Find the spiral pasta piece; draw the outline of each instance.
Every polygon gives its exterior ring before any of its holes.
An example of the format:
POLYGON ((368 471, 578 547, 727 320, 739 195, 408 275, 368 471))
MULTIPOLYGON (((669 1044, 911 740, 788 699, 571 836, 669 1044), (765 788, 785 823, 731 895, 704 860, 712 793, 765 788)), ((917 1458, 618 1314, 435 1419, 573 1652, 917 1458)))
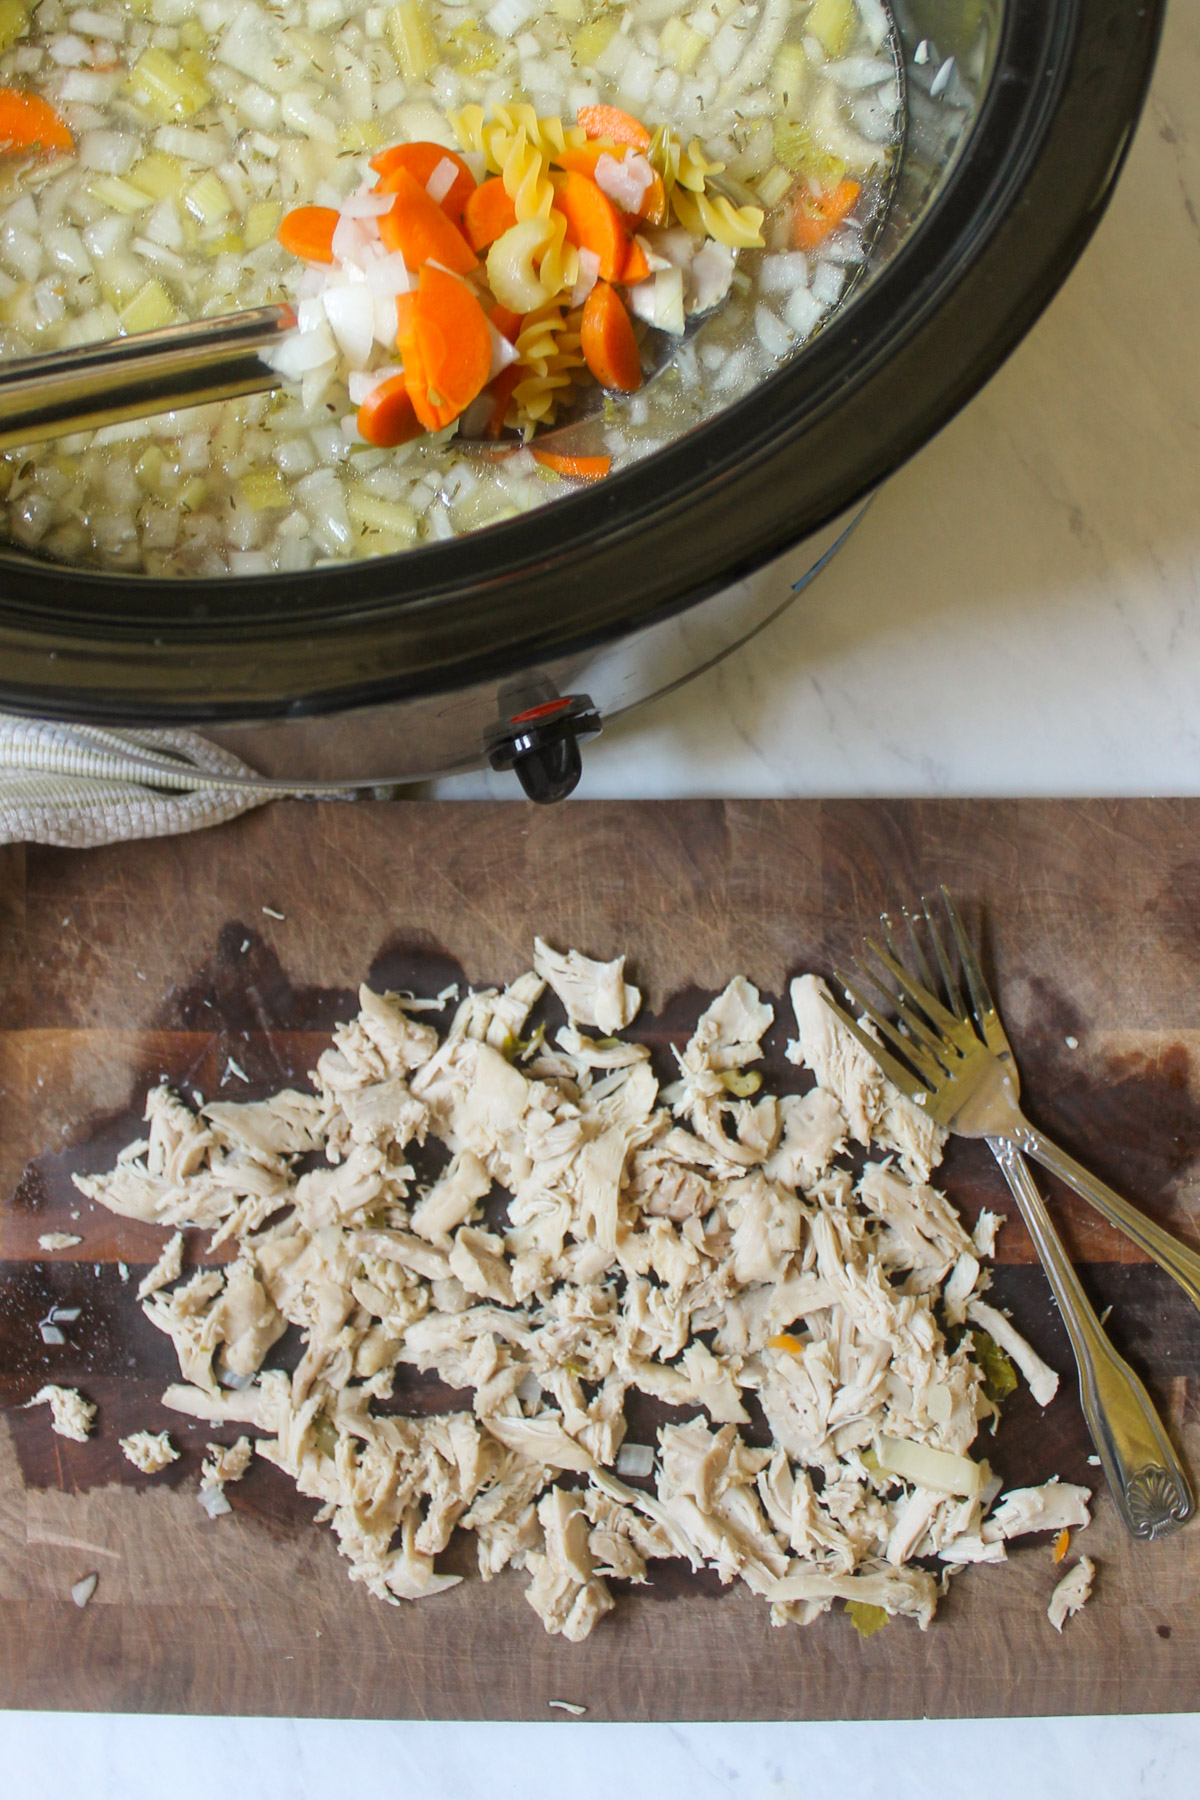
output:
POLYGON ((529 436, 537 425, 552 422, 558 401, 572 385, 575 371, 584 367, 577 317, 568 313, 560 303, 550 303, 529 314, 516 340, 517 364, 524 372, 513 390, 512 405, 513 422, 529 436))
POLYGON ((763 209, 753 206, 736 207, 725 195, 711 195, 705 192, 693 193, 677 187, 671 200, 674 210, 681 224, 696 235, 705 236, 731 248, 760 248, 765 244, 761 228, 764 218, 763 209))

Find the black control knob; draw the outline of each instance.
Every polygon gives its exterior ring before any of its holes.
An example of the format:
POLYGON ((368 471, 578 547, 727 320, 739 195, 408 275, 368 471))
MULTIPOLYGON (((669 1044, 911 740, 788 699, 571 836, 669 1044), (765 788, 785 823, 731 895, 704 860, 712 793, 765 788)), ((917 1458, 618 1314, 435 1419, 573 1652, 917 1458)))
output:
POLYGON ((540 805, 565 799, 574 791, 582 774, 581 742, 599 734, 602 722, 588 695, 567 695, 544 700, 496 724, 487 732, 486 747, 492 768, 514 771, 527 797, 540 805))

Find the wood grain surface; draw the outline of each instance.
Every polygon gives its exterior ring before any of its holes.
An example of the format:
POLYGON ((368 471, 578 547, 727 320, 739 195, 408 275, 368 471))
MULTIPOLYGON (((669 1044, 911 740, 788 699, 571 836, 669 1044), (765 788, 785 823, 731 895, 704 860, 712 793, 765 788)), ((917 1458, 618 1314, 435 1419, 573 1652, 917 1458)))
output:
MULTIPOLYGON (((70 1185, 71 1170, 102 1168, 135 1132, 147 1086, 164 1075, 207 1096, 250 1098, 303 1078, 361 981, 436 989, 461 972, 474 983, 508 980, 528 965, 534 932, 604 957, 625 950, 646 996, 646 1032, 660 1054, 684 1037, 706 996, 740 970, 776 998, 800 969, 828 970, 880 911, 945 880, 981 934, 1034 1117, 1126 1194, 1193 1243, 1200 1242, 1200 803, 582 803, 544 812, 512 805, 276 805, 205 835, 84 852, 0 851, 0 1706, 391 1717, 547 1717, 551 1698, 581 1702, 592 1719, 954 1716, 1200 1708, 1200 1524, 1156 1545, 1132 1545, 1104 1495, 1082 1544, 1100 1565, 1094 1602, 1058 1639, 1044 1616, 1056 1573, 1044 1538, 958 1578, 927 1634, 900 1620, 865 1642, 839 1611, 807 1629, 771 1629, 767 1608, 744 1589, 652 1564, 652 1586, 619 1592, 618 1608, 581 1647, 546 1638, 513 1574, 482 1584, 468 1538, 446 1560, 470 1576, 446 1596, 391 1609, 351 1586, 331 1535, 278 1471, 261 1463, 230 1494, 234 1513, 210 1523, 195 1500, 205 1438, 234 1436, 182 1421, 159 1405, 174 1356, 136 1307, 136 1279, 157 1256, 163 1234, 90 1208, 70 1185), (44 1380, 79 1386, 100 1406, 98 1434, 82 1446, 51 1435, 46 1409, 19 1410, 44 1380), (185 1454, 166 1474, 144 1479, 117 1452, 120 1434, 169 1426, 185 1454), (84 1309, 64 1348, 46 1349, 36 1327, 54 1302, 84 1309), (71 1604, 70 1584, 93 1570, 100 1582, 86 1611, 71 1604), (46 1256, 39 1234, 77 1230, 79 1248, 46 1256)), ((1175 1287, 1084 1207, 1052 1188, 1055 1211, 1114 1338, 1145 1376, 1200 1486, 1200 1319, 1175 1287)), ((1010 1401, 991 1456, 1010 1484, 1049 1477, 1094 1481, 1065 1335, 1018 1217, 1001 1232, 994 1293, 1065 1380, 1044 1415, 1023 1390, 1010 1401)), ((1012 1215, 1006 1191, 984 1145, 953 1144, 943 1182, 969 1221, 983 1204, 1012 1215)), ((455 1403, 433 1382, 414 1380, 401 1391, 414 1411, 455 1403)), ((769 1058, 778 1074, 789 1021, 782 1007, 769 1058)), ((204 1233, 188 1233, 188 1260, 204 1259, 204 1233)))

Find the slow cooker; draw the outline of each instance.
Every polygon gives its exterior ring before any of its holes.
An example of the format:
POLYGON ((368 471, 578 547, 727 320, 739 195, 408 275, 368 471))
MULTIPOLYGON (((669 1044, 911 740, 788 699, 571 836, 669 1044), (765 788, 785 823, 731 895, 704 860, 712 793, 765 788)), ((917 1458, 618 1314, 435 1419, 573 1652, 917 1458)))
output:
POLYGON ((1152 72, 1165 0, 897 0, 893 8, 905 65, 909 121, 891 201, 866 280, 809 345, 736 404, 598 487, 477 533, 390 556, 290 575, 175 581, 78 571, 7 548, 0 550, 0 707, 21 715, 106 725, 198 725, 261 771, 266 785, 392 785, 482 765, 513 769, 531 799, 557 800, 578 782, 581 745, 609 719, 696 674, 770 621, 811 581, 853 529, 872 491, 977 392, 1036 319, 1078 258, 1112 193, 1152 72))

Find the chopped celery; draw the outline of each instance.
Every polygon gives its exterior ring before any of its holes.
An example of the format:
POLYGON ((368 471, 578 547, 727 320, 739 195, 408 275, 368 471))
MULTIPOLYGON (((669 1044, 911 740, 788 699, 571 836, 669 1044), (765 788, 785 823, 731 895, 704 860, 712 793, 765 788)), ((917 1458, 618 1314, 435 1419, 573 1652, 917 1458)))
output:
POLYGON ((245 249, 244 241, 240 234, 230 229, 201 239, 200 248, 205 255, 214 258, 224 253, 238 254, 245 249))
POLYGON ((984 1377, 984 1391, 988 1399, 996 1403, 1015 1391, 1018 1385, 1017 1374, 1009 1357, 987 1332, 975 1328, 972 1333, 974 1344, 974 1357, 984 1377))
POLYGON ((151 197, 138 186, 121 177, 113 175, 99 175, 88 183, 88 193, 111 211, 128 215, 139 213, 146 210, 151 203, 151 197))
POLYGON ((339 135, 339 147, 342 152, 356 154, 379 149, 392 141, 377 120, 362 121, 349 121, 341 127, 339 135))
POLYGON ((618 29, 619 18, 612 14, 606 14, 589 21, 576 32, 572 40, 572 60, 579 69, 591 68, 607 47, 618 29))
POLYGON ((240 485, 241 494, 247 504, 255 511, 286 507, 290 501, 290 490, 284 477, 276 468, 252 470, 242 477, 240 485))
POLYGON ((390 502, 361 488, 347 494, 346 509, 351 520, 360 530, 383 531, 399 539, 404 543, 410 543, 416 538, 418 530, 417 514, 409 507, 396 502, 390 502))
POLYGON ((138 162, 129 173, 129 181, 156 200, 178 196, 182 188, 184 179, 184 166, 178 158, 160 151, 152 151, 138 162))
POLYGON ((151 444, 142 452, 135 465, 135 474, 142 485, 150 492, 157 494, 161 480, 164 460, 163 448, 156 444, 151 444))
POLYGON ((201 52, 206 49, 208 38, 203 26, 198 19, 188 19, 181 25, 179 33, 181 47, 186 50, 201 52))
POLYGON ((208 495, 208 485, 200 476, 192 476, 181 489, 177 497, 177 503, 184 512, 196 511, 208 495))
POLYGON ((203 224, 213 224, 229 216, 234 207, 229 195, 214 171, 208 170, 185 191, 184 203, 193 216, 203 224))
POLYGON ((706 45, 705 37, 677 16, 670 19, 663 27, 659 39, 662 50, 674 68, 683 75, 690 75, 706 45))
POLYGON ((189 118, 202 109, 212 96, 204 76, 202 61, 195 51, 186 51, 175 59, 162 48, 151 47, 144 52, 132 68, 127 85, 131 93, 156 117, 166 121, 189 118))
POLYGON ((804 29, 815 37, 829 57, 839 57, 848 46, 858 19, 857 10, 852 0, 815 0, 804 22, 804 29))
POLYGON ((770 210, 782 202, 793 185, 793 176, 779 164, 774 164, 755 184, 757 196, 765 209, 770 210))
POLYGON ((802 173, 819 186, 833 186, 845 176, 846 164, 822 149, 816 142, 806 125, 782 119, 775 122, 774 151, 777 162, 794 173, 802 173))
POLYGON ((785 111, 793 115, 799 114, 808 82, 810 64, 803 47, 794 43, 786 43, 778 52, 772 72, 772 86, 785 111))
POLYGON ((158 281, 149 279, 120 313, 121 326, 128 333, 137 333, 156 329, 169 323, 175 318, 175 310, 170 298, 158 281))
POLYGON ((432 68, 436 59, 435 47, 420 0, 400 0, 400 4, 390 8, 385 17, 385 30, 387 38, 401 72, 407 79, 415 81, 423 80, 432 68))
POLYGON ((0 0, 0 53, 10 48, 16 41, 27 33, 30 22, 30 14, 22 0, 0 0))
POLYGON ((280 207, 275 201, 258 201, 251 205, 246 215, 244 230, 244 242, 246 250, 251 250, 270 240, 274 234, 280 217, 280 207))
POLYGON ((845 1603, 845 1609, 855 1630, 864 1638, 868 1638, 884 1627, 888 1622, 888 1614, 884 1608, 859 1601, 850 1600, 845 1603))

